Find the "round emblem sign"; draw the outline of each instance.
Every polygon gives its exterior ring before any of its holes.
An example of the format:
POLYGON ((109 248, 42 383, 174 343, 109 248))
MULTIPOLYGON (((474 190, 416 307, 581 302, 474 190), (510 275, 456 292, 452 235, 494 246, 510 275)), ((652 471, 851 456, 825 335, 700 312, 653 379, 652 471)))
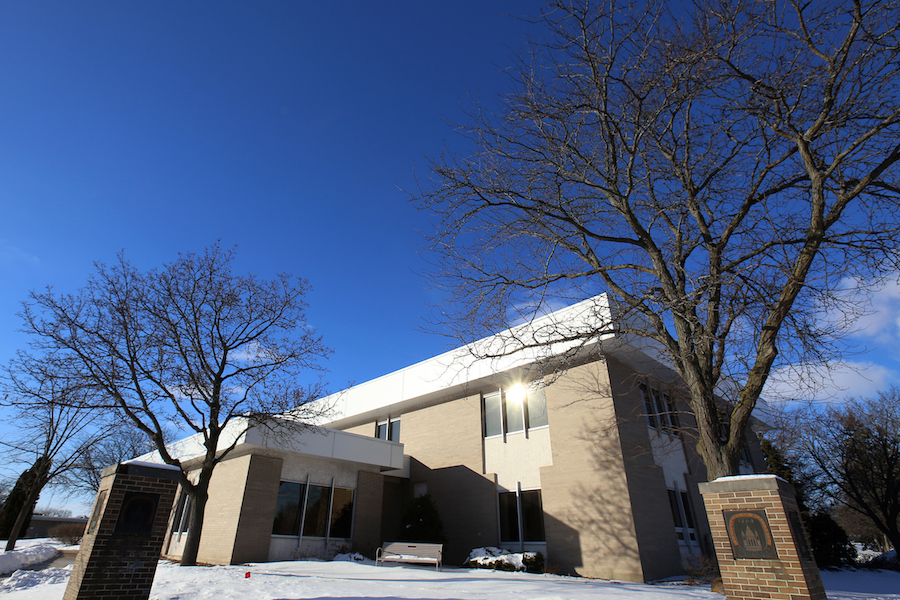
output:
POLYGON ((763 559, 778 558, 765 512, 761 510, 747 510, 743 511, 724 511, 726 526, 734 558, 763 559))

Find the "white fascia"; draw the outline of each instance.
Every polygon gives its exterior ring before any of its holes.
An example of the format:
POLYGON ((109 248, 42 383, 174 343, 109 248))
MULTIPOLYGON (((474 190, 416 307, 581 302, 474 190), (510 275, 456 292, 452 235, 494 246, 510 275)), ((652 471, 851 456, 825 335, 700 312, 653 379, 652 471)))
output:
MULTIPOLYGON (((520 368, 524 373, 528 366, 558 357, 595 350, 598 343, 619 347, 634 336, 617 335, 613 312, 607 294, 601 294, 531 321, 326 397, 317 401, 328 408, 329 417, 321 424, 339 428, 349 426, 358 421, 380 418, 443 400, 494 381, 498 376, 520 368)), ((641 353, 649 352, 649 348, 641 348, 641 353)), ((638 344, 646 347, 649 340, 638 344)))
MULTIPOLYGON (((226 448, 235 441, 234 456, 250 453, 255 448, 293 453, 302 456, 308 456, 375 466, 385 469, 402 469, 404 465, 402 444, 360 435, 314 426, 295 427, 283 420, 276 421, 267 427, 248 424, 247 419, 235 419, 223 430, 219 447, 226 448)), ((196 434, 167 445, 170 455, 179 460, 189 469, 194 468, 206 453, 202 434, 196 434)), ((135 458, 133 462, 143 462, 158 465, 163 463, 159 453, 155 451, 135 458)))

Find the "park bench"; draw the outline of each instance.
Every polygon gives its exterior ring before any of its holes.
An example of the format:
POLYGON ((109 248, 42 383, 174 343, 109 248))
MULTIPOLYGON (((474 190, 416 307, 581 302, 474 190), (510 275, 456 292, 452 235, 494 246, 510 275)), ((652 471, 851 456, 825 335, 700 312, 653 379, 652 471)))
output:
POLYGON ((382 566, 387 562, 419 563, 426 564, 435 564, 437 570, 442 570, 442 554, 443 544, 425 543, 386 542, 376 551, 376 566, 380 562, 382 566))

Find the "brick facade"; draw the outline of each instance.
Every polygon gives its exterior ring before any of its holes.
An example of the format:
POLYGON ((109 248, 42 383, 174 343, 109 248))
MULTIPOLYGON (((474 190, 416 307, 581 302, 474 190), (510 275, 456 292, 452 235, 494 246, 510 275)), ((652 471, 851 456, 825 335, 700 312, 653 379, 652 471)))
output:
POLYGON ((795 523, 800 527, 793 533, 789 519, 789 514, 800 515, 792 486, 776 476, 757 476, 752 478, 728 477, 700 485, 714 540, 716 553, 728 600, 827 600, 814 559, 811 555, 809 540, 797 517, 795 523), (724 517, 732 511, 756 511, 764 514, 769 526, 777 558, 736 558, 724 517))
MULTIPOLYGON (((132 464, 119 464, 104 471, 90 519, 64 595, 64 600, 92 600, 97 599, 146 600, 149 596, 161 550, 180 471, 132 464), (139 527, 128 527, 129 522, 120 518, 124 504, 144 494, 158 496, 152 521, 141 519, 137 521, 139 527)), ((150 518, 149 513, 141 512, 136 516, 150 518)))

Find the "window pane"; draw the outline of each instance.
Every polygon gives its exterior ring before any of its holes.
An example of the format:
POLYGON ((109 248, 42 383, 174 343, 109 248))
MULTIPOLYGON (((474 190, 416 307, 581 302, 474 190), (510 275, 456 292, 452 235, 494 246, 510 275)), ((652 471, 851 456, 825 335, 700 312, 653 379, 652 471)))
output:
POLYGON ((330 537, 337 538, 351 538, 351 533, 353 510, 353 490, 341 488, 335 488, 333 498, 331 516, 330 533, 330 537))
POLYGON ((501 541, 506 542, 519 542, 517 501, 515 492, 503 492, 498 494, 499 498, 501 541))
POLYGON ((670 429, 666 413, 667 413, 664 402, 663 401, 661 391, 652 388, 651 392, 653 397, 653 407, 654 411, 658 417, 659 423, 663 430, 669 431, 670 429))
POLYGON ((511 398, 509 394, 504 394, 505 402, 506 429, 507 433, 519 432, 524 430, 524 409, 523 402, 524 398, 516 399, 511 398))
POLYGON ((329 488, 324 486, 310 485, 308 495, 303 531, 303 536, 320 537, 325 537, 328 517, 329 488))
POLYGON ((668 490, 669 500, 674 522, 677 529, 683 527, 683 523, 680 509, 679 508, 676 493, 674 490, 668 490))
POLYGON ((274 524, 272 533, 280 535, 299 535, 299 528, 304 484, 299 483, 282 481, 279 487, 274 524))
POLYGON ((387 423, 380 423, 376 425, 376 429, 375 438, 380 439, 387 439, 387 423))
POLYGON ((648 425, 653 428, 657 428, 656 413, 654 409, 652 399, 647 385, 642 383, 639 387, 641 391, 644 403, 646 416, 648 421, 648 425))
POLYGON ((393 442, 400 442, 400 420, 394 420, 389 422, 389 430, 388 439, 393 442))
POLYGON ((484 397, 484 418, 485 436, 488 437, 502 434, 501 406, 500 393, 495 393, 484 397))
POLYGON ((681 491, 682 502, 683 506, 688 528, 692 529, 695 527, 692 513, 687 492, 681 491))
POLYGON ((534 428, 548 425, 548 421, 546 403, 545 392, 543 388, 532 388, 528 390, 527 398, 528 424, 529 428, 534 428))
POLYGON ((668 414, 670 424, 672 428, 673 432, 677 432, 680 428, 680 424, 676 408, 671 396, 665 393, 664 397, 668 414))
POLYGON ((182 490, 176 509, 176 512, 173 520, 172 531, 174 533, 178 533, 182 531, 181 526, 186 502, 188 498, 187 493, 182 490))
POLYGON ((524 541, 545 541, 543 514, 540 490, 521 491, 521 502, 523 518, 524 541))

